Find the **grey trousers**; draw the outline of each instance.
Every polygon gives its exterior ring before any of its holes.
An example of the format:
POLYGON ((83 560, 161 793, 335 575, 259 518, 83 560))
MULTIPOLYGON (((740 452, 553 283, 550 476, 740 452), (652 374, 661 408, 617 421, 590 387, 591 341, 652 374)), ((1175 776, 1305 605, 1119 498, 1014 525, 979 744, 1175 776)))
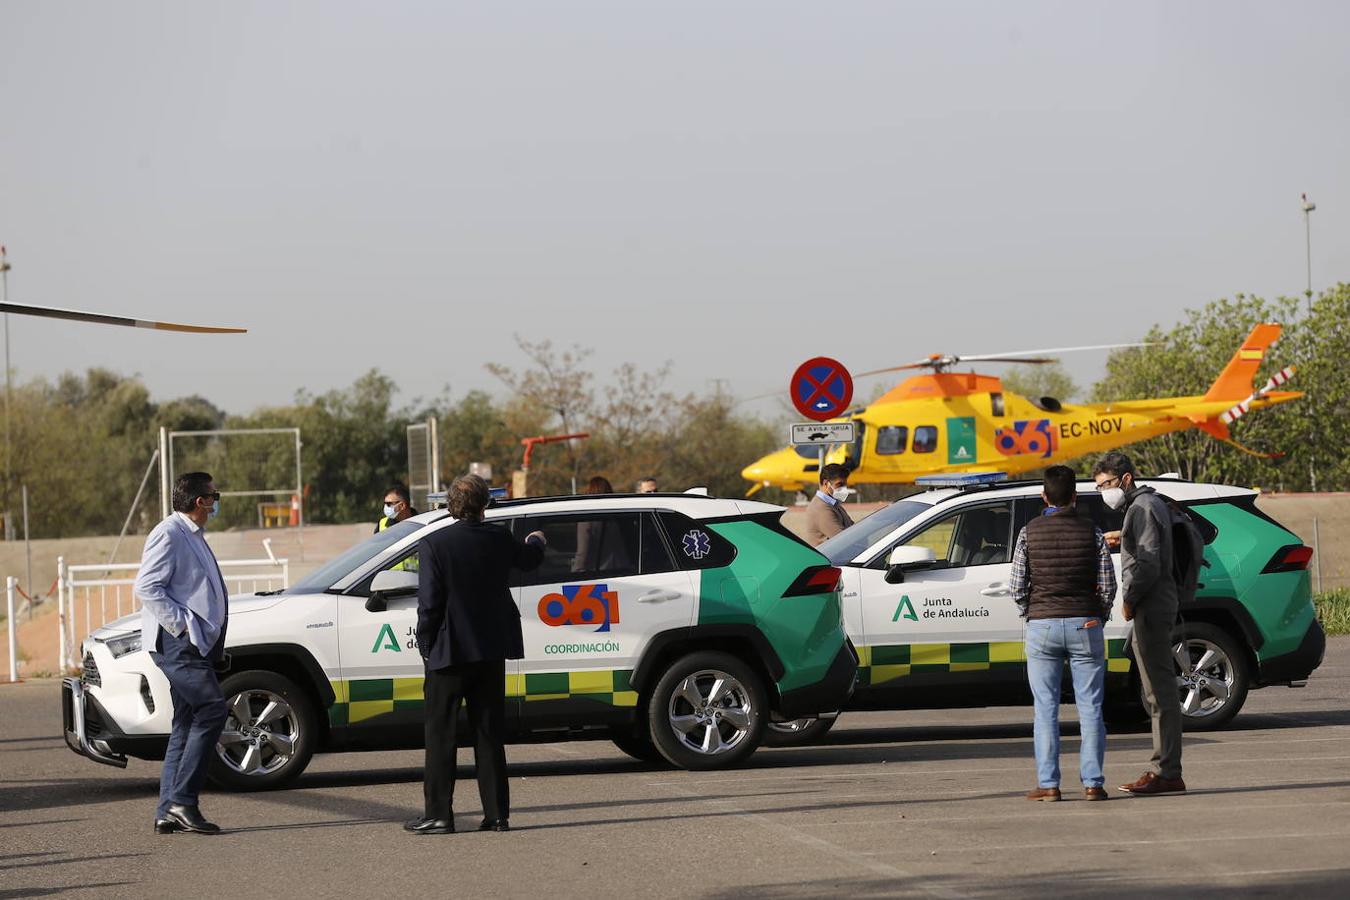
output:
POLYGON ((1182 715, 1171 636, 1176 620, 1178 608, 1175 601, 1159 600, 1155 596, 1135 607, 1131 639, 1134 658, 1139 670, 1145 706, 1151 718, 1153 751, 1149 768, 1161 778, 1177 779, 1182 777, 1182 715))

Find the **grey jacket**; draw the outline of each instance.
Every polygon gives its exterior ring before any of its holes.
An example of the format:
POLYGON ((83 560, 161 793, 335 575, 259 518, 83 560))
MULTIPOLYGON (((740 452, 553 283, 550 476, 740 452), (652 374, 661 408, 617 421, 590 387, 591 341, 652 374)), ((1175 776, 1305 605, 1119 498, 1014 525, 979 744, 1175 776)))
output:
POLYGON ((1127 496, 1127 506, 1121 533, 1121 556, 1122 600, 1126 606, 1134 607, 1146 603, 1158 606, 1169 604, 1175 606, 1179 600, 1173 576, 1173 550, 1171 514, 1165 500, 1149 487, 1136 487, 1127 496))

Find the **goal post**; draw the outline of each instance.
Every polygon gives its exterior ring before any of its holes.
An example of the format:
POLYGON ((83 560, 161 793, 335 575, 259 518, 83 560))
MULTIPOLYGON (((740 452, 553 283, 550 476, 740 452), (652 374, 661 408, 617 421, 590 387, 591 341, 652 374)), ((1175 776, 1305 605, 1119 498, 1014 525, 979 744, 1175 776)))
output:
POLYGON ((300 498, 297 522, 299 542, 303 559, 304 509, 302 467, 302 444, 300 428, 224 429, 189 431, 172 431, 160 428, 161 513, 164 518, 170 515, 172 491, 178 468, 174 443, 196 439, 204 444, 189 457, 193 467, 211 471, 219 487, 224 484, 232 489, 219 491, 222 498, 260 498, 293 497, 300 498), (293 469, 289 458, 293 453, 293 469))

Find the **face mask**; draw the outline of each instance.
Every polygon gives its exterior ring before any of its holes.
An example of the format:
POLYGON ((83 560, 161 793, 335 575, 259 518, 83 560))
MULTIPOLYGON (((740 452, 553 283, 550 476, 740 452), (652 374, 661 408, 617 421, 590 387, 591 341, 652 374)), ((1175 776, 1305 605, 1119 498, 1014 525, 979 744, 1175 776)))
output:
POLYGON ((1101 491, 1101 495, 1104 503, 1109 507, 1113 509, 1119 509, 1125 505, 1125 493, 1123 489, 1119 487, 1115 487, 1101 491))
POLYGON ((212 507, 208 514, 208 519, 213 519, 218 516, 220 508, 220 502, 218 499, 213 501, 212 507))
POLYGON ((845 485, 843 485, 832 488, 832 495, 836 500, 841 501, 845 500, 852 493, 852 489, 845 485))
POLYGON ((386 518, 394 518, 396 514, 396 505, 385 504, 383 508, 383 513, 386 518))

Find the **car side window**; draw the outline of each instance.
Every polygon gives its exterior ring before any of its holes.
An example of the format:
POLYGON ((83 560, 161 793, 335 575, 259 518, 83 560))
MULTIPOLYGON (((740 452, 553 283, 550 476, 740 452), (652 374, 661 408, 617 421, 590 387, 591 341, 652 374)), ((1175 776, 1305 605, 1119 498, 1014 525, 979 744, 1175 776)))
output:
POLYGON ((700 522, 674 511, 662 511, 657 514, 679 567, 686 570, 698 570, 728 566, 736 556, 735 546, 700 522))
POLYGON ((982 505, 961 510, 934 523, 903 541, 903 545, 924 547, 932 550, 936 558, 936 568, 953 568, 1007 563, 1011 560, 1013 517, 1013 508, 1010 500, 1000 503, 982 505))
POLYGON ((524 517, 516 522, 517 537, 536 531, 542 531, 547 542, 543 562, 536 570, 520 574, 519 585, 561 583, 637 575, 640 556, 641 538, 640 513, 591 513, 575 515, 524 517))
POLYGON ((675 571, 679 568, 674 561, 664 536, 653 514, 645 513, 641 515, 640 555, 640 573, 644 575, 675 571))
MULTIPOLYGON (((1094 491, 1085 491, 1078 494, 1075 503, 1076 510, 1079 515, 1091 519, 1103 533, 1121 530, 1125 513, 1124 510, 1113 510, 1104 503, 1100 495, 1094 491)), ((1117 546, 1112 553, 1119 553, 1119 546, 1117 546)))
POLYGON ((914 428, 913 453, 931 453, 936 451, 938 440, 938 430, 936 426, 926 425, 914 428))
POLYGON ((876 453, 880 455, 897 455, 905 452, 908 435, 908 426, 883 426, 877 430, 876 453))

